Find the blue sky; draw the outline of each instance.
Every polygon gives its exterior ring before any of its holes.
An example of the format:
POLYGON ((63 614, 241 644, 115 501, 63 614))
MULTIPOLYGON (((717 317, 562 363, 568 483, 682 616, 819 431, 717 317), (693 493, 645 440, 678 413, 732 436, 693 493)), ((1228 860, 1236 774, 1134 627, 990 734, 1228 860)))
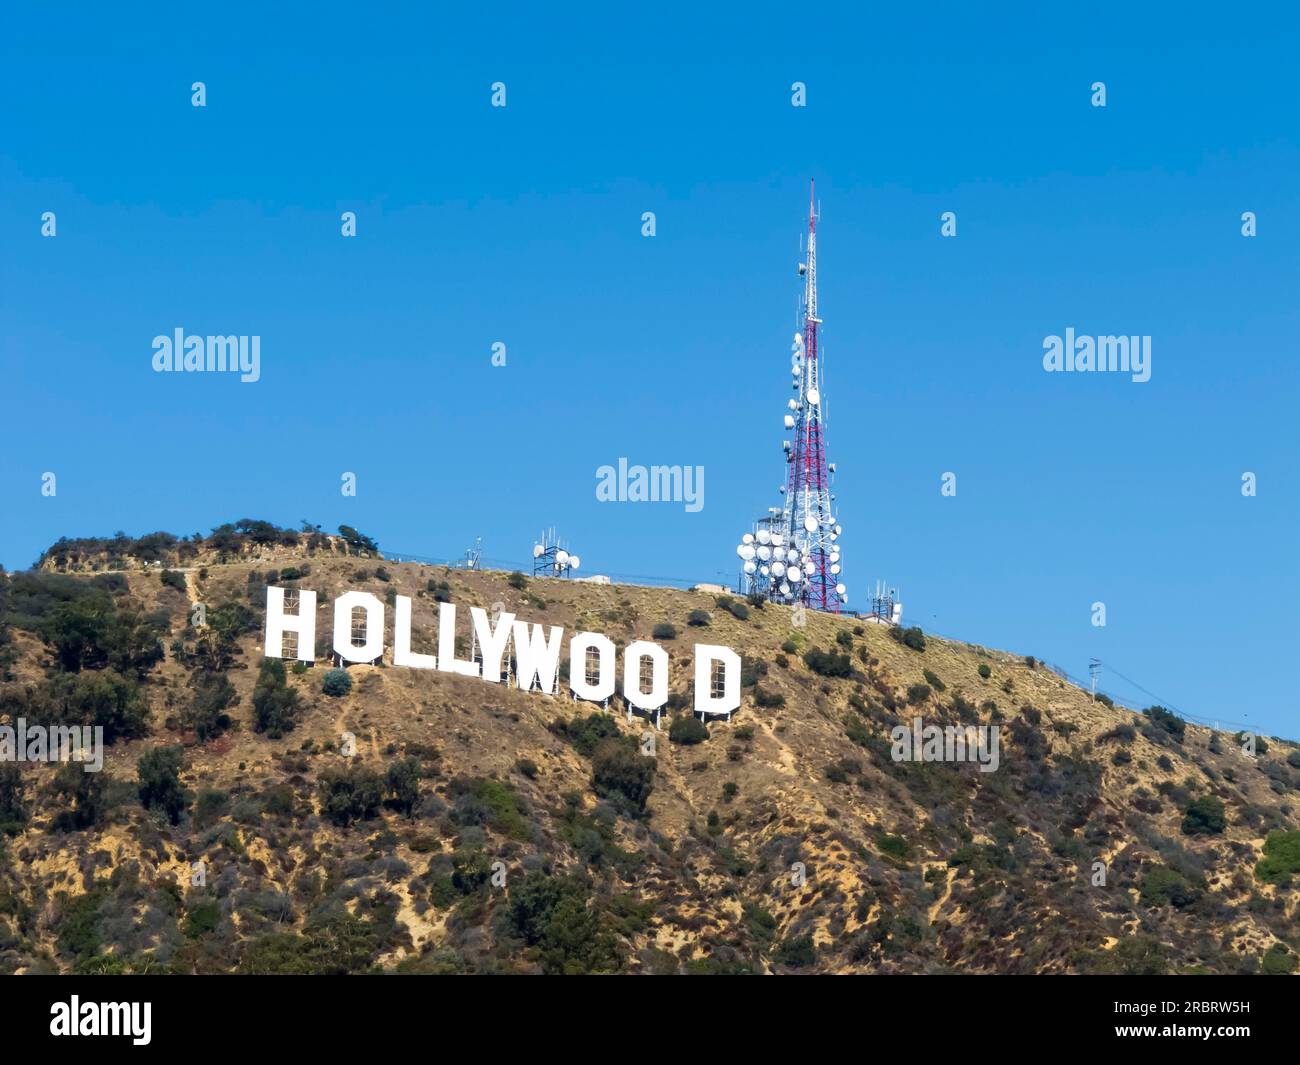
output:
MULTIPOLYGON (((482 14, 248 7, 79 16, 11 13, 0 48, 0 360, 6 415, 0 465, 0 563, 21 569, 60 535, 199 531, 239 517, 356 525, 391 550, 450 558, 480 535, 488 558, 523 561, 539 528, 556 525, 592 572, 733 579, 736 536, 776 498, 807 181, 817 178, 828 425, 851 607, 878 576, 900 585, 909 620, 943 634, 1041 657, 1083 677, 1095 656, 1186 713, 1298 735, 1291 675, 1297 626, 1296 295, 1300 288, 1300 83, 1297 20, 1276 7, 1141 14, 1127 5, 911 12, 668 5, 651 14, 499 4, 482 14), (151 338, 175 330, 261 336, 261 381, 152 373, 151 338), (1066 330, 1152 336, 1152 380, 1044 373, 1042 338, 1066 330), (596 469, 618 462, 704 466, 706 506, 596 502, 596 469), (358 237, 340 237, 340 213, 357 212, 358 237), (941 212, 957 213, 958 237, 940 238, 941 212), (1241 237, 1241 212, 1257 213, 1259 236, 1241 237), (492 82, 506 82, 508 107, 490 107, 492 82), (58 237, 40 237, 42 212, 56 212, 58 237), (190 106, 191 82, 207 84, 207 107, 190 106), (41 497, 42 472, 58 474, 58 496, 41 497), (791 107, 792 82, 806 82, 808 107, 791 107), (356 498, 339 494, 344 470, 358 474, 356 498), (641 212, 656 212, 657 236, 641 237, 641 212), (1095 80, 1107 83, 1107 107, 1089 105, 1095 80), (957 497, 940 496, 943 472, 957 473, 957 497), (1258 475, 1258 496, 1241 496, 1242 472, 1258 475), (1091 625, 1092 602, 1107 604, 1106 628, 1091 625), (495 341, 507 344, 507 366, 489 363, 495 341)), ((1144 706, 1151 699, 1107 672, 1101 686, 1144 706)))

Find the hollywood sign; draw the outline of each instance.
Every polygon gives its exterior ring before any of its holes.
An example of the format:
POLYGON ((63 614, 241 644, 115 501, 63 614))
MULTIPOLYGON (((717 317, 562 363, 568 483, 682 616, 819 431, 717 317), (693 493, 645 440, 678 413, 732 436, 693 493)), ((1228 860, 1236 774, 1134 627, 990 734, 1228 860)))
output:
MULTIPOLYGON (((555 695, 564 640, 564 628, 520 621, 507 611, 491 618, 481 607, 469 607, 477 654, 468 660, 457 656, 456 635, 457 606, 448 602, 439 603, 437 655, 412 652, 412 599, 398 594, 395 598, 392 665, 474 677, 492 683, 509 682, 507 651, 513 643, 515 681, 521 689, 555 695)), ((373 663, 385 654, 385 603, 369 592, 350 591, 333 600, 333 652, 344 662, 373 663), (357 609, 365 614, 359 640, 352 620, 357 609)), ((703 716, 728 715, 740 706, 741 657, 732 649, 718 645, 694 644, 694 712, 703 716)), ((569 639, 569 688, 575 698, 602 704, 616 692, 618 655, 614 642, 600 633, 576 632, 569 639)), ((668 701, 669 657, 667 650, 652 641, 638 640, 627 645, 622 654, 622 692, 630 707, 657 714, 668 701), (649 690, 642 690, 647 665, 649 690)), ((300 590, 298 613, 285 613, 285 588, 268 586, 264 656, 284 659, 284 637, 288 632, 297 635, 296 660, 314 662, 316 639, 316 592, 300 590)))

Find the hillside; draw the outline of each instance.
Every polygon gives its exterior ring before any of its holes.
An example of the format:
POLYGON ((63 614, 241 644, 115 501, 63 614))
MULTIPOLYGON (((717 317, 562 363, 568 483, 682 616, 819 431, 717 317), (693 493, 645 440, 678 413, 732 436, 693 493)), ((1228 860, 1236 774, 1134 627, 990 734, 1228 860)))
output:
POLYGON ((148 559, 113 541, 61 541, 33 571, 0 577, 0 719, 103 724, 113 738, 100 773, 29 763, 0 765, 0 972, 882 972, 886 973, 1293 972, 1300 943, 1295 875, 1300 873, 1300 746, 1262 739, 1249 757, 1236 740, 1156 710, 1144 715, 1094 702, 1030 658, 913 634, 910 647, 885 628, 812 612, 795 628, 790 609, 676 590, 583 584, 382 561, 372 542, 329 537, 256 541, 230 526, 234 540, 155 544, 148 559), (605 633, 619 645, 652 637, 671 651, 671 707, 650 759, 639 752, 647 720, 572 699, 563 681, 556 697, 390 664, 350 665, 346 694, 325 694, 330 601, 349 589, 413 597, 416 649, 431 652, 440 600, 456 603, 468 643, 467 607, 500 604, 523 620, 605 633), (318 662, 285 670, 264 665, 261 647, 267 582, 319 593, 318 662), (893 760, 889 730, 916 717, 928 724, 998 725, 999 766, 893 760), (742 707, 731 719, 690 727, 691 646, 700 641, 733 647, 746 661, 742 707), (192 603, 204 604, 207 626, 192 627, 192 603))

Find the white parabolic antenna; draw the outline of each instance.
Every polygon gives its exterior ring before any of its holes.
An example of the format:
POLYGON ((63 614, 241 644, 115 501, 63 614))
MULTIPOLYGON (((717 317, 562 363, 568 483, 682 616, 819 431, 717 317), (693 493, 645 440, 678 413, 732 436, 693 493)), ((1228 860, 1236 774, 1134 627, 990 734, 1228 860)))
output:
POLYGON ((771 551, 769 547, 765 546, 760 546, 757 550, 758 557, 763 561, 767 561, 771 556, 771 551))
POLYGON ((561 550, 556 554, 556 561, 558 565, 563 566, 567 564, 570 556, 567 551, 561 550))
POLYGON ((543 554, 544 550, 543 545, 539 544, 535 544, 533 550, 533 557, 535 558, 539 557, 543 554))
POLYGON ((737 553, 742 559, 749 560, 753 559, 755 555, 755 548, 749 544, 743 544, 737 547, 737 553))
POLYGON ((786 568, 784 563, 777 561, 772 563, 771 568, 773 574, 779 578, 783 576, 786 568))
POLYGON ((580 557, 576 555, 571 555, 569 558, 569 567, 575 570, 579 568, 580 564, 580 557))
POLYGON ((803 524, 806 531, 812 533, 816 531, 818 526, 818 522, 816 517, 810 514, 805 517, 803 524))
POLYGON ((750 533, 745 533, 741 541, 745 544, 752 544, 754 541, 754 536, 750 533))
POLYGON ((747 574, 753 574, 757 571, 757 566, 755 562, 751 560, 744 562, 743 570, 747 574))
POLYGON ((771 534, 767 529, 763 529, 758 532, 757 537, 758 542, 765 545, 769 543, 771 539, 771 534))

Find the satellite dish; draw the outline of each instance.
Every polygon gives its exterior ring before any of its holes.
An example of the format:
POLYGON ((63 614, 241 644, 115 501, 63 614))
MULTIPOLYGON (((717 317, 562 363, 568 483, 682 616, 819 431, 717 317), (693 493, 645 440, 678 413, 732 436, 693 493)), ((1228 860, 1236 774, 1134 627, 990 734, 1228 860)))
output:
POLYGON ((771 534, 771 543, 776 546, 780 546, 783 542, 783 538, 781 534, 775 532, 771 534))
POLYGON ((812 533, 816 531, 818 527, 817 519, 812 514, 805 517, 803 524, 805 531, 812 533))
POLYGON ((752 544, 754 541, 754 535, 750 533, 745 533, 742 539, 743 544, 752 544))
POLYGON ((836 585, 836 592, 842 597, 846 598, 846 585, 842 583, 836 585))
POLYGON ((788 584, 782 583, 779 588, 779 591, 782 596, 790 596, 790 588, 788 584))
POLYGON ((762 576, 767 577, 769 574, 769 567, 765 565, 760 568, 760 572, 762 576))
POLYGON ((771 557, 771 550, 767 545, 757 547, 757 554, 759 559, 763 561, 768 561, 771 557))
POLYGON ((559 550, 556 556, 557 565, 564 566, 568 563, 570 557, 567 551, 563 550, 559 550))
POLYGON ((752 545, 746 544, 740 544, 737 549, 737 553, 742 559, 749 560, 755 558, 755 549, 752 545))
POLYGON ((788 414, 784 416, 784 424, 785 428, 789 429, 794 427, 795 421, 792 415, 788 414))
POLYGON ((533 550, 533 557, 536 558, 541 556, 544 552, 544 546, 541 544, 535 544, 533 550))
POLYGON ((788 402, 789 409, 793 411, 798 409, 798 405, 795 399, 790 399, 788 402))
POLYGON ((768 529, 761 529, 757 535, 757 539, 758 543, 766 545, 771 541, 771 535, 768 529))
POLYGON ((580 564, 580 558, 576 555, 571 555, 569 559, 569 567, 575 570, 579 568, 580 564))
POLYGON ((830 571, 832 575, 838 575, 841 569, 840 564, 831 564, 830 571))
POLYGON ((818 389, 813 388, 808 391, 807 396, 809 403, 815 406, 819 404, 820 397, 818 389))
POLYGON ((810 577, 816 574, 817 570, 817 565, 811 561, 807 561, 804 566, 804 572, 810 577))
POLYGON ((771 570, 774 575, 779 578, 783 576, 786 568, 783 562, 778 561, 774 561, 771 566, 771 570))
POLYGON ((834 527, 834 531, 838 536, 842 531, 842 526, 837 523, 834 527))
POLYGON ((743 569, 745 573, 751 575, 755 573, 757 569, 757 566, 755 562, 751 560, 744 563, 743 569))
POLYGON ((792 367, 792 377, 798 377, 801 372, 801 367, 797 365, 792 367))
POLYGON ((786 556, 788 561, 793 562, 797 562, 800 556, 798 551, 794 547, 787 549, 786 556))
POLYGON ((787 577, 790 583, 798 583, 802 578, 802 573, 797 569, 793 568, 787 571, 787 577))

